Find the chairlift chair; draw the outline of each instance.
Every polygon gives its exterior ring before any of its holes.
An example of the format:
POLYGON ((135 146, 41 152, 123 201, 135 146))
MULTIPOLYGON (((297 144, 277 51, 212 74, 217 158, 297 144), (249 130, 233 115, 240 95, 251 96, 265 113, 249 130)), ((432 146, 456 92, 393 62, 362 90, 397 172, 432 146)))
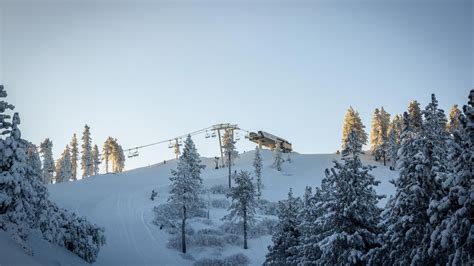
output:
POLYGON ((169 141, 168 148, 173 148, 174 145, 173 145, 171 141, 169 141))
POLYGON ((206 138, 210 138, 210 133, 207 131, 206 130, 205 137, 206 138))
POLYGON ((214 138, 215 136, 216 138, 216 133, 217 132, 213 131, 211 136, 214 138))

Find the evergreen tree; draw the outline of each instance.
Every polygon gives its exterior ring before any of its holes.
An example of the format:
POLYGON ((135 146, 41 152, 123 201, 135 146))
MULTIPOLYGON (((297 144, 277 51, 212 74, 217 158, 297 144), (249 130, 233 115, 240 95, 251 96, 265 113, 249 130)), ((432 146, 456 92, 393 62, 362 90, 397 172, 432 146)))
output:
MULTIPOLYGON (((6 137, 0 139, 0 168, 1 172, 0 177, 0 229, 7 232, 13 240, 17 243, 27 252, 31 255, 31 250, 25 242, 29 233, 30 227, 30 223, 34 216, 34 202, 36 195, 25 177, 27 173, 26 157, 25 150, 20 147, 21 135, 18 126, 20 120, 18 114, 14 113, 13 118, 6 111, 15 109, 13 105, 9 104, 5 101, 1 99, 0 104, 0 127, 1 135, 6 137)), ((0 86, 0 98, 5 98, 7 94, 3 86, 0 86)))
POLYGON ((82 138, 83 143, 82 146, 81 169, 82 167, 83 172, 82 177, 88 177, 92 175, 93 173, 93 163, 92 150, 90 132, 90 127, 87 125, 85 125, 82 138))
POLYGON ((408 108, 408 113, 410 121, 410 126, 411 124, 412 131, 421 131, 422 127, 422 115, 420 107, 418 102, 416 100, 411 102, 410 101, 408 108))
POLYGON ((376 162, 379 158, 378 150, 382 142, 381 129, 381 117, 380 112, 378 108, 376 108, 373 115, 371 128, 370 139, 370 149, 371 153, 375 158, 376 162))
POLYGON ((389 147, 389 140, 390 120, 390 115, 389 113, 385 111, 383 107, 381 107, 380 116, 380 127, 381 143, 378 149, 378 152, 383 160, 385 166, 386 164, 386 160, 389 147))
POLYGON ((99 173, 99 163, 100 165, 99 153, 98 146, 94 144, 92 152, 93 162, 93 174, 96 175, 99 173))
POLYGON ((364 126, 358 112, 356 111, 351 107, 350 106, 345 115, 343 128, 342 141, 342 147, 344 150, 345 146, 343 146, 347 143, 347 139, 349 134, 352 130, 355 130, 358 140, 358 142, 362 144, 363 145, 367 144, 367 141, 368 137, 366 132, 365 131, 365 124, 364 126))
POLYGON ((297 252, 296 264, 301 265, 317 265, 321 255, 321 250, 318 245, 324 236, 324 229, 321 223, 325 220, 321 217, 325 214, 325 205, 328 200, 329 194, 327 189, 329 184, 325 178, 321 184, 321 188, 317 187, 316 186, 314 195, 313 195, 310 187, 306 187, 303 202, 303 206, 299 214, 301 222, 299 226, 299 230, 301 234, 299 244, 296 246, 297 252))
POLYGON ((233 130, 229 129, 226 129, 222 139, 224 152, 225 160, 227 167, 229 164, 229 160, 233 166, 234 163, 236 158, 238 158, 238 152, 236 151, 235 142, 233 139, 233 130))
POLYGON ((242 223, 243 228, 244 240, 244 249, 248 249, 247 238, 249 225, 253 224, 255 220, 254 216, 256 211, 256 195, 254 186, 249 172, 245 171, 242 171, 235 176, 235 186, 230 189, 226 196, 232 199, 232 205, 227 209, 231 212, 222 219, 226 220, 233 221, 237 220, 242 223))
POLYGON ((70 143, 71 153, 71 157, 72 175, 72 180, 77 180, 77 172, 78 160, 79 152, 77 138, 75 132, 70 143))
POLYGON ((262 191, 261 191, 263 187, 262 178, 262 171, 263 163, 260 151, 258 147, 258 145, 255 150, 255 157, 253 162, 254 170, 256 178, 257 196, 259 200, 262 194, 262 191))
POLYGON ((377 201, 383 197, 377 195, 373 187, 381 183, 368 173, 374 167, 362 165, 360 158, 362 144, 354 129, 349 135, 346 141, 345 148, 342 153, 342 162, 334 161, 335 166, 330 170, 326 169, 326 177, 323 183, 326 187, 324 191, 325 195, 324 215, 318 218, 317 222, 322 231, 320 235, 321 239, 317 244, 321 252, 321 256, 318 260, 319 265, 352 265, 366 263, 365 255, 372 249, 379 245, 377 237, 378 230, 377 225, 381 211, 377 206, 377 201))
POLYGON ((181 242, 182 248, 182 252, 186 254, 186 239, 185 235, 186 229, 186 221, 190 211, 197 209, 203 209, 204 203, 201 197, 202 191, 202 178, 200 177, 201 171, 205 166, 201 164, 201 160, 190 135, 189 135, 184 143, 184 147, 182 155, 179 158, 176 170, 171 171, 172 176, 170 179, 172 183, 170 186, 170 195, 168 201, 175 205, 177 209, 181 210, 181 234, 182 238, 181 242))
POLYGON ((397 115, 395 116, 394 116, 390 126, 388 147, 388 157, 391 163, 391 169, 393 170, 395 169, 398 158, 398 151, 400 147, 401 142, 402 122, 401 116, 397 115))
MULTIPOLYGON (((4 101, 0 101, 0 128, 3 136, 7 135, 6 138, 0 138, 0 229, 5 231, 31 255, 31 250, 25 242, 29 234, 30 229, 39 229, 45 239, 68 249, 90 263, 94 262, 101 246, 105 244, 104 229, 91 224, 82 218, 78 219, 76 215, 60 209, 48 199, 48 193, 45 185, 42 180, 43 176, 40 166, 39 156, 34 145, 22 138, 19 128, 20 120, 18 113, 14 114, 11 123, 9 115, 5 113, 8 109, 13 110, 13 106, 4 101)), ((8 96, 0 84, 0 99, 8 96)))
POLYGON ((456 104, 452 106, 452 107, 449 114, 449 118, 448 122, 446 126, 446 131, 450 134, 454 134, 454 132, 460 129, 460 123, 459 116, 461 115, 461 111, 458 109, 458 105, 456 104))
POLYGON ((40 145, 40 150, 42 154, 43 158, 43 183, 48 184, 52 183, 54 175, 55 169, 55 168, 52 151, 52 145, 53 147, 52 141, 48 138, 47 137, 40 145))
POLYGON ((423 112, 425 118, 423 122, 423 133, 422 135, 425 140, 424 151, 426 158, 430 160, 429 169, 438 179, 442 179, 441 174, 446 173, 447 169, 447 143, 448 135, 446 131, 446 118, 443 110, 438 108, 438 101, 433 93, 431 96, 431 102, 428 104, 423 112))
POLYGON ((472 262, 474 258, 474 225, 473 221, 474 213, 474 185, 473 181, 474 173, 474 163, 473 159, 474 151, 474 90, 471 90, 468 105, 463 107, 464 116, 460 114, 456 116, 460 121, 459 128, 452 128, 453 135, 458 137, 454 139, 454 143, 460 148, 460 155, 455 157, 455 163, 450 176, 443 184, 445 191, 442 199, 431 201, 429 212, 430 216, 430 221, 435 228, 430 236, 430 245, 428 253, 431 257, 435 258, 437 263, 449 265, 466 265, 472 262))
POLYGON ((109 173, 109 161, 111 157, 114 140, 112 137, 108 137, 106 141, 104 142, 102 155, 105 162, 105 172, 108 173, 109 173))
POLYGON ((112 167, 112 171, 115 173, 123 172, 125 160, 125 156, 122 147, 118 144, 117 139, 113 139, 111 143, 111 148, 110 146, 111 151, 111 155, 112 167))
POLYGON ((431 170, 430 160, 425 149, 427 142, 418 128, 418 123, 413 128, 411 122, 414 120, 406 113, 404 113, 403 122, 403 126, 401 147, 399 151, 398 167, 400 171, 400 177, 394 181, 396 189, 394 197, 388 202, 382 224, 387 230, 380 236, 383 242, 383 246, 374 250, 371 254, 369 263, 381 264, 400 265, 419 264, 432 263, 426 255, 427 250, 425 245, 426 237, 430 232, 429 219, 427 212, 430 200, 439 190, 439 185, 431 170))
POLYGON ((385 166, 386 160, 386 155, 389 145, 389 139, 388 135, 389 133, 390 119, 390 115, 385 111, 383 107, 382 107, 379 112, 379 108, 375 109, 374 116, 372 121, 371 136, 371 145, 370 149, 375 158, 376 161, 383 158, 385 166))
POLYGON ((274 150, 274 161, 272 166, 278 171, 281 171, 282 169, 282 164, 283 164, 285 160, 282 158, 282 154, 281 143, 277 142, 275 147, 274 150))
POLYGON ((272 238, 273 244, 267 248, 269 251, 266 255, 266 259, 264 265, 295 265, 297 260, 298 251, 297 247, 299 244, 301 234, 299 230, 299 226, 301 222, 298 215, 302 205, 301 200, 293 197, 292 189, 290 188, 287 200, 279 202, 278 215, 278 223, 274 230, 272 238))
POLYGON ((71 179, 72 175, 72 171, 71 158, 69 146, 66 146, 66 147, 59 160, 57 161, 56 168, 55 182, 58 183, 63 182, 67 182, 71 179))

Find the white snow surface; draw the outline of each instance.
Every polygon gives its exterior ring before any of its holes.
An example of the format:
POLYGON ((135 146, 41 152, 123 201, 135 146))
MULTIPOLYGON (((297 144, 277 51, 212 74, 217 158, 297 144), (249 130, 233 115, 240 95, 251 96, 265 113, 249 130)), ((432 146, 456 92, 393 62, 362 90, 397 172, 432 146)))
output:
MULTIPOLYGON (((95 265, 192 265, 194 261, 212 254, 225 257, 239 253, 245 254, 250 260, 251 265, 260 265, 264 262, 267 246, 271 244, 271 236, 268 235, 249 240, 249 250, 236 246, 227 246, 217 252, 210 250, 190 249, 188 256, 182 256, 180 252, 166 247, 170 235, 151 222, 154 218, 153 207, 167 201, 170 171, 176 167, 176 160, 171 161, 128 171, 118 174, 104 174, 90 177, 84 180, 49 185, 50 198, 60 206, 87 217, 89 221, 105 227, 106 245, 102 247, 95 265), (159 193, 154 202, 149 199, 153 189, 159 193)), ((333 166, 332 161, 341 158, 338 154, 291 154, 292 163, 284 162, 282 173, 271 168, 273 157, 272 151, 262 150, 263 164, 263 198, 272 201, 286 199, 289 188, 293 188, 294 196, 302 196, 306 186, 319 186, 325 169, 333 166)), ((77 256, 60 247, 48 243, 36 235, 32 236, 30 240, 34 255, 30 256, 23 252, 5 233, 0 231, 0 265, 81 265, 86 264, 77 256)), ((373 161, 370 155, 362 155, 362 163, 378 166, 371 172, 381 183, 376 189, 379 194, 390 195, 394 194, 394 186, 388 181, 398 176, 398 171, 391 171, 381 163, 373 161)), ((214 161, 210 158, 201 158, 206 167, 202 172, 205 188, 218 184, 227 185, 228 179, 228 168, 214 170, 214 161)), ((253 172, 254 151, 242 153, 231 170, 248 170, 253 172)), ((220 218, 228 212, 223 209, 211 209, 210 217, 215 224, 221 224, 220 218)), ((380 202, 381 208, 385 205, 387 197, 380 202)))

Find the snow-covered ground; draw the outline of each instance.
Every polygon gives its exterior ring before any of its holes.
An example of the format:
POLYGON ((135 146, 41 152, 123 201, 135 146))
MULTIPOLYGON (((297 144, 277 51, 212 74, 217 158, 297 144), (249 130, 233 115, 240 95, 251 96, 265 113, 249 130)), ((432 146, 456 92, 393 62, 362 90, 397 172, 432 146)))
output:
MULTIPOLYGON (((85 216, 91 221, 105 227, 107 243, 100 251, 96 265, 190 265, 194 262, 190 257, 197 259, 212 253, 208 250, 190 250, 190 256, 183 257, 180 252, 166 247, 170 235, 152 223, 154 217, 153 206, 167 202, 170 170, 176 167, 176 162, 173 160, 168 162, 132 170, 119 174, 109 174, 94 176, 87 179, 74 182, 62 183, 49 186, 50 196, 58 205, 85 216), (153 189, 159 192, 154 202, 149 199, 153 189)), ((291 154, 292 162, 284 164, 282 173, 270 168, 272 161, 272 152, 264 150, 262 154, 264 166, 263 171, 263 198, 272 201, 277 201, 286 198, 289 188, 293 188, 294 195, 302 196, 305 186, 319 186, 325 169, 332 166, 332 160, 341 157, 335 154, 291 154)), ((6 236, 0 234, 1 253, 5 252, 16 255, 11 259, 0 263, 7 265, 20 263, 30 265, 43 264, 76 265, 85 264, 78 257, 60 248, 49 245, 33 245, 34 258, 25 254, 21 258, 22 250, 14 246, 6 236), (44 259, 46 252, 44 247, 58 255, 54 261, 44 259)), ((241 253, 249 257, 252 265, 261 265, 264 260, 268 245, 271 243, 271 235, 250 239, 248 251, 238 246, 226 246, 217 253, 224 256, 241 253)), ((399 174, 391 170, 381 164, 372 160, 369 155, 363 155, 363 162, 378 166, 372 173, 382 182, 377 188, 379 194, 392 195, 395 187, 388 182, 399 174)), ((228 169, 214 169, 212 159, 202 158, 206 168, 202 173, 204 185, 208 187, 219 184, 227 185, 228 169)), ((254 156, 254 151, 241 154, 232 170, 253 170, 252 164, 254 156)), ((214 224, 220 224, 222 216, 227 212, 223 209, 211 209, 210 216, 214 224)), ((38 244, 41 239, 31 239, 38 244)), ((384 206, 386 198, 379 205, 384 206)))

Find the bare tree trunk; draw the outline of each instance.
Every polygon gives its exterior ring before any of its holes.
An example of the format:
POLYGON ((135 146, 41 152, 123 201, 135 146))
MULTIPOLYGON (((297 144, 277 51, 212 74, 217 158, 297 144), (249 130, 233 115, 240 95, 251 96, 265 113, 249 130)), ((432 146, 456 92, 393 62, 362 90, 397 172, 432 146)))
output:
POLYGON ((244 209, 243 218, 243 222, 244 238, 244 249, 248 249, 247 240, 247 213, 246 209, 244 209))
POLYGON ((186 253, 186 248, 185 235, 185 231, 186 215, 186 207, 187 206, 183 205, 183 215, 181 232, 182 236, 182 252, 185 253, 186 253))
POLYGON ((384 166, 386 166, 386 153, 387 152, 383 151, 383 156, 384 166))

